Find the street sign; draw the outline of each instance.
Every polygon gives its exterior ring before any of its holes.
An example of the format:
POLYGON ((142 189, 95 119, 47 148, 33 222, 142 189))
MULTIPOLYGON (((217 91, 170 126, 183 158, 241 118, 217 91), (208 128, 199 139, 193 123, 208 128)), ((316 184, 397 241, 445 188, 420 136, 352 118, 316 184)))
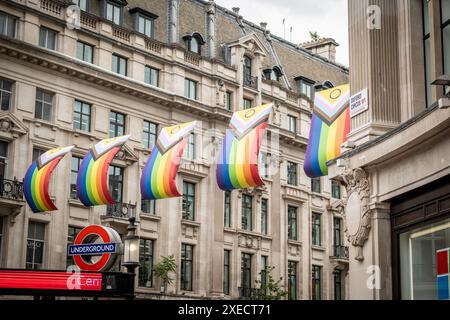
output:
POLYGON ((369 105, 368 104, 368 89, 366 88, 361 91, 350 97, 350 116, 351 118, 367 110, 368 110, 369 105))

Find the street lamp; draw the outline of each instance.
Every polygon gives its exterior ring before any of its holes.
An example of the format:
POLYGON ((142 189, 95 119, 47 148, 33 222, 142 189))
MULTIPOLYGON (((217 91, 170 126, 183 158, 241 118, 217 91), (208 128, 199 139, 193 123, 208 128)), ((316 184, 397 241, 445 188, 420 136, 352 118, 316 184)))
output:
POLYGON ((129 217, 129 224, 127 228, 128 234, 123 238, 124 244, 124 260, 122 264, 127 270, 127 272, 133 275, 132 278, 133 281, 132 286, 133 294, 132 299, 134 296, 135 279, 136 273, 136 269, 139 265, 139 237, 136 233, 137 228, 135 222, 136 221, 135 217, 129 217))
POLYGON ((445 97, 438 100, 438 107, 441 109, 445 109, 450 107, 450 75, 445 74, 439 77, 434 81, 430 84, 435 85, 437 85, 446 87, 445 97))

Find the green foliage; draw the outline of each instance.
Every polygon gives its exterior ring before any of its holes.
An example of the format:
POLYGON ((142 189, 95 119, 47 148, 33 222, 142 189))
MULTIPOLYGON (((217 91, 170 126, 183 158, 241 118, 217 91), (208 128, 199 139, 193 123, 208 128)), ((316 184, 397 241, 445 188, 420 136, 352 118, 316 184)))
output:
POLYGON ((174 256, 172 255, 165 257, 161 257, 161 259, 153 268, 154 275, 159 278, 163 282, 164 286, 164 291, 168 290, 167 289, 167 284, 172 284, 174 279, 171 277, 171 273, 175 273, 177 267, 174 256))
POLYGON ((309 35, 310 35, 312 41, 317 41, 321 38, 320 37, 316 31, 309 31, 309 35))
POLYGON ((256 280, 255 283, 259 287, 252 296, 252 299, 257 300, 279 300, 286 296, 289 293, 283 289, 281 283, 283 279, 281 276, 276 282, 271 274, 275 267, 267 266, 265 269, 260 271, 259 275, 260 275, 259 279, 267 279, 263 282, 260 280, 256 280))

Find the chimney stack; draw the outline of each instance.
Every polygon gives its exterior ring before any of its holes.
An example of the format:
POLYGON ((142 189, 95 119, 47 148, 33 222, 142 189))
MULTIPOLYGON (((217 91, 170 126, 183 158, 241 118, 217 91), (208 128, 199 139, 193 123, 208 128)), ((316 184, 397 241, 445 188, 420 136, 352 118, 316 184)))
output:
POLYGON ((265 30, 266 30, 268 23, 266 22, 260 22, 260 27, 265 30))
POLYGON ((233 7, 232 10, 236 15, 239 15, 240 8, 238 7, 233 7))
POLYGON ((304 42, 306 43, 301 44, 301 47, 321 56, 333 62, 335 62, 336 54, 336 47, 340 45, 333 39, 331 38, 322 38, 316 41, 304 42))

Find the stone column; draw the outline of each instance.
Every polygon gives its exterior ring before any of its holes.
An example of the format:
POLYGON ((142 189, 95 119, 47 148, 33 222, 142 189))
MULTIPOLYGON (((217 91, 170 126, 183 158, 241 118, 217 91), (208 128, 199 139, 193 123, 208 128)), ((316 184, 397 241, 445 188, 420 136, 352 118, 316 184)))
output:
POLYGON ((216 9, 215 5, 214 0, 210 0, 208 4, 206 14, 207 12, 207 39, 208 57, 211 58, 215 58, 216 54, 215 45, 215 33, 216 9))
POLYGON ((397 1, 387 0, 349 0, 348 4, 349 8, 350 68, 350 79, 351 93, 353 94, 363 89, 368 88, 369 109, 351 119, 351 131, 348 138, 359 144, 381 135, 395 126, 400 122, 398 57, 397 1))
POLYGON ((179 0, 170 0, 169 3, 169 10, 168 29, 169 29, 168 36, 169 40, 168 38, 169 43, 177 43, 178 41, 178 28, 179 6, 179 0))

